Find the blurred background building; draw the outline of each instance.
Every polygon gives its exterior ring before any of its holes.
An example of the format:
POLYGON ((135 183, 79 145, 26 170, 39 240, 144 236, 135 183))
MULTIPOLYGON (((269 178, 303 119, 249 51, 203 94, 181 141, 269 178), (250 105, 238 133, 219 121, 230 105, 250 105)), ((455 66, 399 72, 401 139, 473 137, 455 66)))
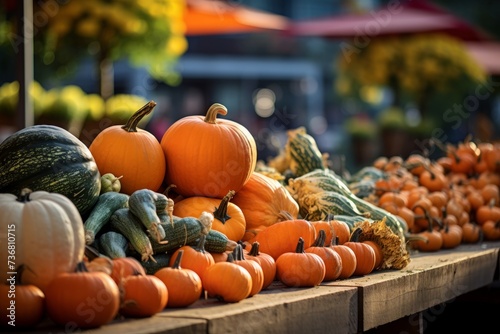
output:
MULTIPOLYGON (((112 62, 112 96, 131 95, 141 98, 136 103, 153 99, 158 103, 155 112, 144 126, 160 139, 165 130, 179 118, 189 115, 203 115, 213 102, 223 103, 229 110, 227 117, 241 123, 253 134, 258 144, 259 158, 265 160, 277 155, 286 141, 286 130, 302 126, 315 138, 321 151, 329 153, 335 169, 344 166, 352 171, 370 163, 379 155, 407 155, 414 151, 428 149, 428 139, 432 137, 445 141, 462 141, 469 133, 483 141, 499 139, 500 109, 498 100, 499 72, 492 70, 498 61, 490 60, 489 67, 478 62, 480 56, 486 63, 481 45, 469 53, 470 59, 457 56, 447 63, 438 58, 460 45, 466 47, 465 36, 435 33, 422 35, 415 33, 401 38, 408 40, 416 35, 421 38, 401 49, 405 52, 401 59, 412 60, 408 67, 398 67, 402 61, 386 50, 395 50, 401 45, 399 37, 378 42, 378 30, 369 30, 343 38, 296 34, 289 24, 331 16, 372 13, 372 23, 384 24, 373 12, 378 9, 388 10, 405 1, 363 0, 255 0, 221 1, 210 0, 219 20, 216 31, 199 31, 185 34, 185 49, 178 47, 174 73, 166 80, 151 75, 151 69, 134 63, 127 55, 132 54, 137 58, 155 50, 155 36, 144 35, 135 48, 124 48, 122 56, 112 62), (264 27, 248 31, 231 30, 224 5, 239 6, 285 17, 287 25, 275 29, 264 27), (440 86, 418 87, 421 74, 428 74, 425 82, 435 83, 449 74, 450 81, 439 82, 440 86), (437 61, 414 57, 421 52, 436 48, 437 61), (393 85, 397 76, 399 84, 393 85), (425 63, 425 69, 417 67, 425 63), (477 74, 477 68, 485 71, 477 74)), ((54 61, 47 58, 43 43, 37 43, 35 34, 35 80, 45 92, 68 86, 80 87, 84 94, 95 96, 103 94, 94 56, 72 49, 76 64, 59 63, 58 71, 54 70, 54 61)), ((459 18, 495 42, 500 36, 500 23, 494 15, 500 10, 500 3, 493 1, 472 2, 468 1, 435 0, 431 3, 459 18)), ((13 10, 16 1, 2 1, 3 11, 1 31, 4 37, 0 42, 0 84, 6 85, 16 80, 16 55, 7 37, 8 9, 13 10)), ((108 123, 85 125, 83 119, 76 127, 81 139, 89 144, 99 129, 118 121, 112 118, 108 123)), ((55 19, 61 8, 75 4, 81 0, 41 2, 47 18, 55 19)), ((34 16, 34 22, 44 28, 43 16, 34 16)), ((6 109, 6 101, 0 101, 0 108, 6 109)), ((178 0, 176 4, 182 7, 187 2, 178 0)), ((67 52, 68 62, 72 59, 71 52, 67 52)), ((365 24, 360 29, 371 28, 365 24)))

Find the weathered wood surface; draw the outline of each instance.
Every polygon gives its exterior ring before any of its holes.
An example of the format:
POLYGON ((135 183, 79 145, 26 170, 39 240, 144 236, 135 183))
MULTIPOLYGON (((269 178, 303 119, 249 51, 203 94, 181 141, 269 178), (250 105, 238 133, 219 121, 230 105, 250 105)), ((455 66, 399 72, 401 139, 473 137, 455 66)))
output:
MULTIPOLYGON (((267 290, 237 303, 222 303, 213 298, 201 299, 187 308, 167 309, 151 318, 119 320, 100 328, 84 331, 94 334, 122 333, 153 334, 201 333, 205 334, 230 333, 360 333, 396 321, 401 326, 400 330, 418 333, 422 324, 422 312, 434 308, 437 313, 456 297, 492 283, 499 278, 494 276, 496 268, 500 266, 500 241, 471 245, 463 245, 453 250, 443 250, 433 253, 412 254, 411 263, 402 270, 387 270, 379 271, 363 277, 358 277, 326 283, 313 288, 288 288, 276 281, 267 290)), ((36 333, 56 333, 71 332, 71 329, 55 328, 49 324, 40 327, 36 333)))
POLYGON ((499 262, 499 252, 500 242, 466 245, 450 250, 443 250, 431 253, 412 254, 411 263, 402 270, 386 270, 372 273, 366 276, 328 283, 335 286, 356 286, 360 288, 359 295, 359 328, 364 331, 404 317, 408 317, 409 326, 418 326, 418 312, 434 307, 439 308, 444 306, 458 296, 487 285, 493 282, 496 268, 499 262))

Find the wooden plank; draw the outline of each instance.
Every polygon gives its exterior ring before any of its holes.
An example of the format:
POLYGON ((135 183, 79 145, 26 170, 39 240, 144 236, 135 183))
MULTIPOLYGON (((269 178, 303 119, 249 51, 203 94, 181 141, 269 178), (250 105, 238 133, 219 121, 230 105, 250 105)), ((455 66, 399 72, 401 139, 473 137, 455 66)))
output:
POLYGON ((163 311, 159 316, 170 318, 200 318, 208 321, 208 329, 206 333, 303 333, 318 333, 322 332, 353 333, 357 332, 358 305, 357 288, 343 287, 321 286, 310 288, 286 288, 280 282, 275 282, 267 289, 256 295, 234 304, 220 302, 213 298, 199 301, 187 308, 163 311))
POLYGON ((419 312, 429 309, 436 314, 441 312, 446 303, 451 301, 458 296, 489 284, 493 282, 499 255, 500 242, 464 245, 451 250, 443 250, 433 253, 427 253, 413 254, 411 262, 405 269, 396 271, 388 270, 376 272, 363 277, 352 278, 348 280, 332 282, 331 285, 356 286, 360 288, 359 302, 360 308, 359 328, 362 332, 407 316, 409 326, 419 326, 419 312))
POLYGON ((207 322, 202 319, 180 318, 167 318, 156 315, 152 317, 141 319, 117 319, 110 323, 98 328, 84 330, 84 331, 69 324, 66 326, 56 326, 48 320, 41 324, 37 327, 36 334, 53 334, 81 332, 92 334, 115 334, 119 333, 134 334, 188 334, 207 333, 207 322))

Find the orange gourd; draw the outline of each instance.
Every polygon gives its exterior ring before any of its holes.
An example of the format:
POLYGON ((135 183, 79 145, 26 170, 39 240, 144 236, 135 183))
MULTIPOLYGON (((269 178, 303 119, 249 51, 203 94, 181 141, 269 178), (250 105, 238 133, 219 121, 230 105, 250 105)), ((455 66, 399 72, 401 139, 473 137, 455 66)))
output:
POLYGON ((252 279, 252 288, 250 293, 248 297, 250 297, 258 293, 262 290, 264 281, 264 273, 262 268, 258 262, 252 260, 246 259, 241 243, 240 245, 239 243, 233 251, 234 263, 241 266, 246 269, 249 273, 252 279))
POLYGON ((203 276, 206 269, 215 264, 215 260, 211 254, 205 250, 205 245, 206 235, 202 234, 197 244, 193 246, 189 245, 185 245, 180 247, 175 250, 171 257, 169 262, 169 266, 173 266, 180 251, 183 251, 183 267, 195 271, 202 280, 203 283, 203 276))
POLYGON ((281 254, 288 252, 292 252, 296 249, 298 237, 303 238, 304 248, 310 247, 316 238, 316 230, 309 220, 301 219, 294 219, 284 213, 285 220, 278 222, 268 227, 259 233, 252 239, 248 241, 250 243, 259 242, 261 251, 270 255, 276 260, 281 254))
POLYGON ((261 267, 263 271, 264 275, 264 280, 262 289, 265 289, 270 286, 276 277, 276 263, 273 257, 268 254, 264 253, 260 251, 260 246, 258 242, 253 242, 250 249, 245 255, 245 259, 256 261, 261 267))
POLYGON ((340 274, 338 278, 341 279, 346 279, 351 277, 356 269, 357 265, 357 259, 355 254, 353 250, 343 244, 339 244, 336 238, 330 247, 339 254, 342 260, 342 269, 340 274))
POLYGON ((137 190, 146 188, 155 191, 159 190, 162 184, 164 178, 166 165, 165 160, 161 146, 158 140, 154 135, 147 131, 137 127, 138 123, 147 115, 152 112, 157 103, 150 101, 131 116, 125 125, 114 125, 107 128, 100 132, 92 142, 89 147, 90 152, 92 153, 101 175, 109 173, 120 177, 121 188, 121 192, 129 195, 137 190))
POLYGON ((250 178, 245 184, 235 195, 232 200, 244 213, 246 221, 246 232, 242 240, 249 240, 262 230, 280 220, 280 212, 285 211, 289 213, 293 218, 297 218, 299 209, 298 205, 289 192, 281 183, 263 174, 257 172, 253 172, 250 178))
POLYGON ((257 154, 255 139, 245 127, 234 121, 216 118, 218 114, 227 115, 227 110, 225 106, 215 103, 208 110, 205 116, 187 116, 178 120, 167 129, 161 140, 161 144, 167 164, 165 178, 165 184, 176 184, 176 192, 185 197, 200 196, 222 198, 231 190, 238 192, 249 179, 256 166, 257 154))
POLYGON ((114 319, 118 313, 120 305, 120 292, 118 286, 109 275, 99 271, 88 272, 83 262, 80 262, 76 272, 64 273, 60 274, 51 280, 45 291, 46 310, 49 317, 56 324, 62 326, 66 326, 71 323, 74 328, 96 328, 108 323, 114 319))
POLYGON ((363 231, 358 228, 353 232, 349 241, 343 244, 344 246, 349 247, 354 253, 356 257, 356 268, 353 274, 355 276, 361 276, 366 275, 370 273, 374 270, 376 262, 376 257, 374 249, 369 245, 365 243, 359 241, 359 234, 363 231))
POLYGON ((17 271, 16 278, 11 278, 0 284, 0 294, 3 298, 0 298, 0 317, 1 315, 0 327, 6 328, 8 326, 15 328, 32 328, 42 321, 44 315, 45 305, 44 307, 45 296, 41 289, 32 284, 21 284, 21 277, 24 267, 22 265, 17 271), (12 305, 13 301, 16 304, 12 305))
POLYGON ((206 269, 206 270, 202 278, 202 283, 205 290, 209 296, 213 296, 218 299, 225 302, 232 303, 238 302, 246 298, 250 295, 252 287, 252 278, 248 271, 240 265, 235 264, 232 254, 230 254, 227 262, 218 262, 206 269))
POLYGON ((294 287, 310 287, 319 285, 323 281, 326 272, 325 265, 321 257, 316 254, 305 252, 304 242, 303 238, 299 238, 294 251, 284 253, 277 258, 276 262, 277 272, 277 276, 280 281, 287 286, 294 287))
POLYGON ((141 318, 150 317, 160 312, 166 307, 168 300, 168 290, 165 284, 158 277, 149 274, 145 275, 139 273, 125 277, 120 287, 122 296, 121 306, 120 307, 119 312, 122 316, 134 318, 141 318))
POLYGON ((463 225, 462 226, 463 233, 462 242, 465 243, 476 243, 480 241, 483 237, 483 234, 482 229, 477 223, 468 221, 463 225))
POLYGON ((114 281, 119 285, 124 278, 135 273, 139 273, 145 275, 146 273, 144 268, 138 260, 133 257, 123 257, 121 258, 115 258, 111 261, 113 263, 111 276, 114 281))
POLYGON ((245 233, 246 223, 246 218, 242 210, 235 204, 229 201, 234 197, 234 191, 229 191, 222 199, 199 196, 195 196, 183 199, 175 203, 173 214, 179 217, 199 217, 204 212, 209 212, 213 213, 214 218, 211 229, 224 233, 230 240, 237 242, 242 238, 245 233))
POLYGON ((313 253, 318 255, 323 261, 325 265, 325 275, 323 279, 324 282, 332 281, 337 279, 340 275, 342 270, 342 260, 339 254, 330 247, 325 245, 326 234, 324 230, 319 230, 317 239, 310 247, 303 250, 307 253, 313 253))
POLYGON ((153 274, 160 279, 164 283, 167 288, 168 293, 167 308, 182 307, 186 307, 194 303, 200 298, 202 291, 202 283, 201 279, 197 273, 191 269, 183 268, 181 265, 182 263, 183 249, 177 253, 174 262, 172 266, 161 268, 153 274))
POLYGON ((484 223, 481 227, 484 237, 487 240, 500 240, 500 221, 497 221, 489 220, 485 222, 484 223))

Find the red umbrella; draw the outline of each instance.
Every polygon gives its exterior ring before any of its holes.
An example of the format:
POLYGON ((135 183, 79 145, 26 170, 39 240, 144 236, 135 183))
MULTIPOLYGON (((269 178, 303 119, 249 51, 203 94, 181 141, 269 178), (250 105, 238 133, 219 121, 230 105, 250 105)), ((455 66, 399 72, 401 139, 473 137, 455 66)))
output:
POLYGON ((465 44, 465 45, 469 53, 477 62, 479 64, 484 68, 486 72, 492 75, 500 75, 500 43, 496 42, 469 42, 465 44))
POLYGON ((269 30, 284 30, 288 28, 288 19, 282 16, 254 9, 241 5, 229 3, 225 1, 209 0, 186 0, 187 6, 185 12, 184 20, 186 25, 186 35, 199 35, 222 34, 245 33, 269 30))
POLYGON ((423 0, 415 0, 404 2, 390 2, 387 6, 362 14, 350 14, 325 17, 301 21, 292 24, 289 31, 294 35, 303 36, 320 36, 334 38, 348 38, 365 36, 372 38, 377 36, 398 35, 431 32, 441 32, 450 34, 463 40, 470 40, 475 41, 493 39, 485 33, 441 8, 423 0))

